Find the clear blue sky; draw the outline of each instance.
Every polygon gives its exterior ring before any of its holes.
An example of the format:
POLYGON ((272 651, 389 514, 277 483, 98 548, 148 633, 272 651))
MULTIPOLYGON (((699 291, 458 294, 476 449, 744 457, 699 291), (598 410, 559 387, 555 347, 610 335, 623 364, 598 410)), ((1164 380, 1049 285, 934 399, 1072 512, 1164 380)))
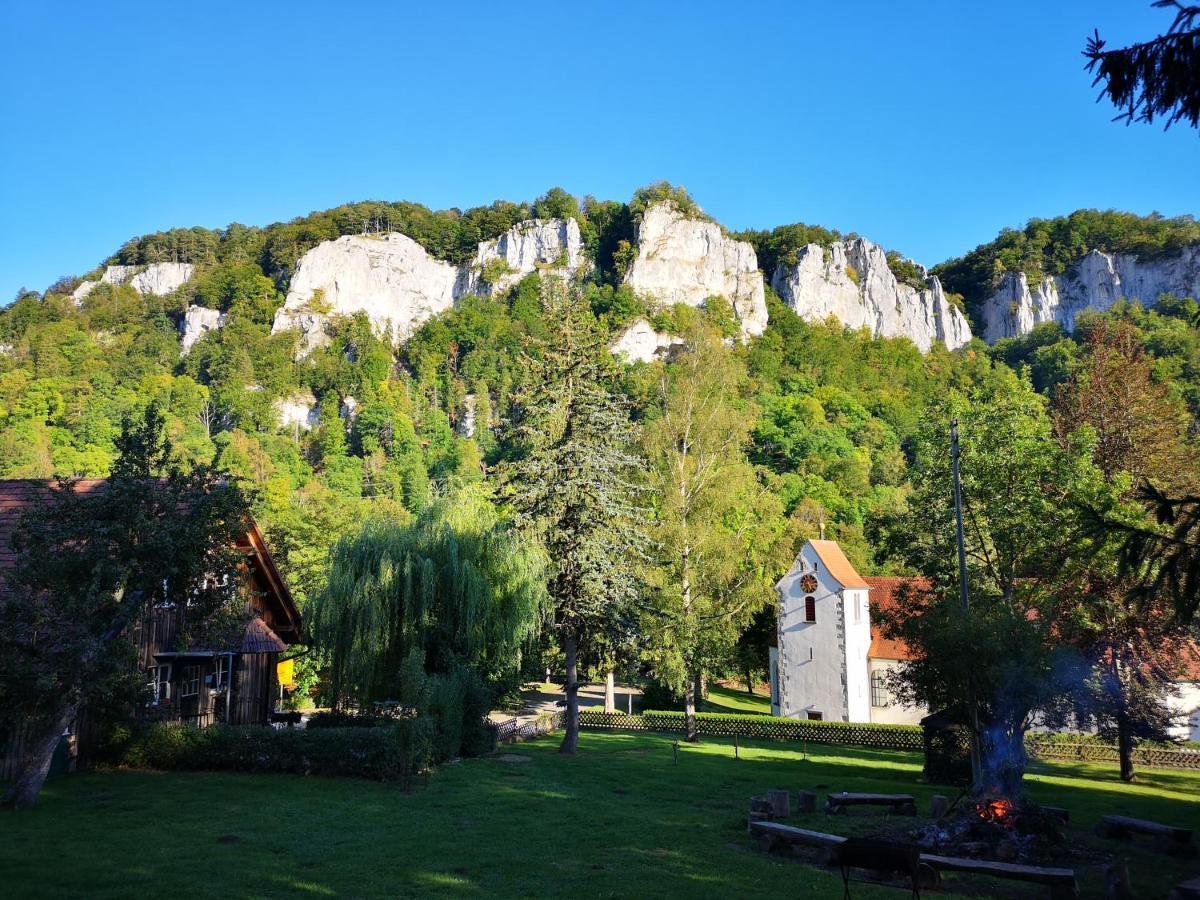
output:
POLYGON ((686 186, 710 213, 732 229, 802 221, 858 232, 930 265, 990 239, 1002 227, 1087 206, 1169 214, 1200 212, 1200 136, 1194 130, 1113 124, 1111 107, 1097 104, 1079 52, 1094 26, 1117 44, 1161 32, 1169 17, 1143 0, 1057 2, 661 3, 307 3, 64 3, 0 0, 0 304, 22 285, 41 290, 59 275, 87 271, 132 235, 176 226, 268 223, 357 199, 410 199, 438 208, 532 198, 552 185, 623 201, 637 186, 663 178, 686 186))

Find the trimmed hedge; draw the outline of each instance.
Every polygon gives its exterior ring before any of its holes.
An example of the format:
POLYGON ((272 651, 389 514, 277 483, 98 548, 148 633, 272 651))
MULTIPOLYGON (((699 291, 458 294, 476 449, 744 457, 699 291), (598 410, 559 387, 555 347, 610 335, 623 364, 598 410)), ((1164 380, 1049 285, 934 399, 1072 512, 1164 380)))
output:
POLYGON ((131 767, 173 770, 204 770, 358 777, 384 781, 398 780, 406 782, 428 764, 432 745, 431 724, 423 718, 398 722, 387 728, 274 729, 269 727, 216 725, 204 728, 166 723, 153 724, 131 738, 116 761, 131 767))
MULTIPOLYGON (((800 720, 774 716, 717 713, 697 713, 699 733, 715 736, 737 736, 762 739, 797 741, 898 750, 922 750, 922 730, 916 726, 800 720)), ((618 730, 683 731, 686 717, 684 712, 651 710, 638 715, 606 714, 598 710, 580 710, 581 727, 618 730)))

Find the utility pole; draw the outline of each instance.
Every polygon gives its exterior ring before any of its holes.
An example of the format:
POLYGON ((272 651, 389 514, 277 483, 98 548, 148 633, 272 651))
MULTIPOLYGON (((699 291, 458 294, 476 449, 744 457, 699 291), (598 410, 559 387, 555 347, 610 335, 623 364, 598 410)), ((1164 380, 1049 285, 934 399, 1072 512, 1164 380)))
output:
MULTIPOLYGON (((959 576, 959 590, 961 607, 965 618, 969 610, 969 599, 960 468, 960 450, 957 419, 952 419, 950 430, 953 492, 956 522, 956 536, 959 576)), ((968 673, 968 690, 967 703, 970 728, 970 753, 973 787, 977 790, 982 788, 982 766, 978 714, 973 679, 968 673)))

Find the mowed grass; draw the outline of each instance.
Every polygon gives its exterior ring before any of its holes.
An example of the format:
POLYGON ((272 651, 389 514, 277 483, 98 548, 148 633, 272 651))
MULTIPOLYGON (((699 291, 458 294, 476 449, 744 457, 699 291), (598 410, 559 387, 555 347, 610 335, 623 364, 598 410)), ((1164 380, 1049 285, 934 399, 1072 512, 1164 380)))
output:
POLYGON ((743 689, 713 684, 708 687, 708 697, 700 704, 700 711, 709 712, 770 715, 771 711, 769 694, 749 694, 743 689))
MULTIPOLYGON (((748 798, 769 788, 906 791, 915 794, 923 812, 936 788, 918 783, 920 758, 912 754, 829 747, 769 743, 742 744, 736 761, 731 743, 713 739, 696 746, 680 745, 677 763, 669 736, 584 733, 577 758, 561 757, 554 737, 503 748, 529 762, 486 758, 447 765, 411 792, 367 781, 206 773, 99 772, 51 781, 37 809, 0 815, 0 896, 6 897, 384 897, 841 897, 840 875, 790 858, 766 856, 744 832, 748 798)), ((1200 825, 1200 773, 1147 771, 1137 785, 1122 785, 1111 768, 1040 764, 1029 780, 1032 796, 1071 809, 1073 838, 1103 848, 1089 832, 1102 813, 1117 812, 1179 824, 1200 825)), ((1170 886, 1200 869, 1140 847, 1124 847, 1138 897, 1165 897, 1170 886)), ((880 816, 827 817, 818 812, 796 823, 845 833, 914 822, 880 816)), ((955 881, 946 896, 1044 896, 1038 889, 989 880, 955 881)), ((1099 860, 1080 871, 1086 896, 1104 896, 1099 860)), ((853 888, 854 898, 905 897, 896 888, 860 883, 853 888)))

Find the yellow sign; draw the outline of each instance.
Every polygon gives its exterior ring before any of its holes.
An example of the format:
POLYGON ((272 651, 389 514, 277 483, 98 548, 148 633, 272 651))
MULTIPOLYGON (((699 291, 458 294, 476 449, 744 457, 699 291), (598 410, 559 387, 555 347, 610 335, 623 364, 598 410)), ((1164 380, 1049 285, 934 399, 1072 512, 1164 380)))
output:
POLYGON ((287 660, 277 663, 277 679, 280 684, 290 687, 294 686, 295 682, 295 664, 294 660, 287 660))

